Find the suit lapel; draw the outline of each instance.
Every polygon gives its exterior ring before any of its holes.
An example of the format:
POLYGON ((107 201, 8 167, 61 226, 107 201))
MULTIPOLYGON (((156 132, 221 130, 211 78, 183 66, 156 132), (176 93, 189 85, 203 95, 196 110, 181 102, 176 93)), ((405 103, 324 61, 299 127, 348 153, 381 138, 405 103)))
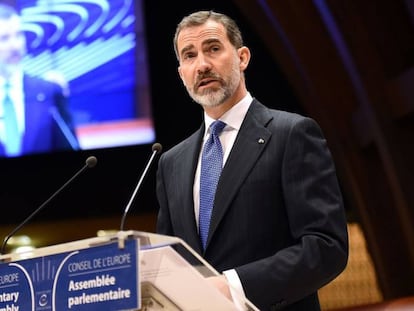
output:
MULTIPOLYGON (((28 150, 50 148, 49 142, 51 133, 40 132, 45 128, 44 124, 50 119, 48 106, 45 103, 47 97, 44 90, 45 86, 41 80, 37 78, 24 75, 24 92, 26 97, 25 100, 25 134, 23 137, 22 147, 23 152, 27 152, 28 150), (45 137, 41 140, 36 139, 38 137, 45 137), (41 87, 38 86, 42 83, 41 87)), ((45 127, 50 129, 50 126, 45 127)))
POLYGON ((203 126, 188 139, 182 147, 180 152, 174 162, 175 164, 173 177, 176 181, 175 188, 175 194, 183 193, 183 196, 179 198, 182 208, 178 209, 178 217, 177 221, 182 223, 184 228, 191 228, 185 231, 186 236, 185 239, 190 246, 197 251, 201 251, 201 247, 194 212, 193 188, 194 178, 198 160, 198 156, 201 148, 202 136, 204 132, 204 126, 203 126))
POLYGON ((267 130, 266 126, 271 119, 271 117, 266 108, 255 100, 252 104, 244 120, 232 149, 227 160, 222 172, 217 189, 215 200, 215 206, 210 224, 210 231, 207 243, 208 244, 230 205, 230 204, 241 185, 265 148, 271 136, 271 132, 267 130))

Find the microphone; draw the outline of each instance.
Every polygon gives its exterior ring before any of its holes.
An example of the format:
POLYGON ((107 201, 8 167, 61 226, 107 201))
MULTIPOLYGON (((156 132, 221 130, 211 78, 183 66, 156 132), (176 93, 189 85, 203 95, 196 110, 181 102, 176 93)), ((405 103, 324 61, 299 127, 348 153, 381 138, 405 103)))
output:
POLYGON ((93 156, 91 156, 86 159, 85 165, 62 186, 50 197, 42 204, 28 217, 13 230, 6 236, 3 242, 1 249, 0 255, 4 254, 4 251, 7 243, 10 238, 19 230, 30 220, 45 207, 48 203, 68 185, 80 174, 86 169, 89 168, 93 168, 97 163, 97 158, 93 156))
POLYGON ((125 218, 132 204, 141 185, 143 180, 147 174, 147 172, 154 159, 156 154, 162 151, 162 145, 159 143, 154 143, 152 146, 152 153, 150 158, 141 176, 127 205, 124 211, 123 216, 121 222, 120 231, 124 231, 125 218))

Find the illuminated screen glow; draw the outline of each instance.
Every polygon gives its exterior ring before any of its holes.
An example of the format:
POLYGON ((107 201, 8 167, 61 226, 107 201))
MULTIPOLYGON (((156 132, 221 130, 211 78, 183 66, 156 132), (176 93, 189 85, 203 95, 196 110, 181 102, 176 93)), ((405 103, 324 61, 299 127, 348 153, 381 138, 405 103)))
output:
POLYGON ((141 144, 154 142, 155 136, 151 116, 148 71, 143 15, 140 0, 39 0, 15 2, 20 10, 27 43, 27 54, 24 59, 24 70, 31 75, 45 77, 67 85, 68 104, 81 150, 141 144))

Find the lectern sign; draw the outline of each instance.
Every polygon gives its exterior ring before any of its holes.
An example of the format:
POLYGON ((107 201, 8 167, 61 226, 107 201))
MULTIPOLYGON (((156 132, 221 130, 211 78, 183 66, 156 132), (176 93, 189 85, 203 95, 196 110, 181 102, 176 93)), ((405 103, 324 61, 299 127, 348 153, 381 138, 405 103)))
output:
POLYGON ((139 243, 137 238, 125 241, 124 247, 120 249, 117 242, 78 250, 0 264, 0 311, 43 311, 50 310, 54 311, 69 310, 79 311, 104 310, 136 310, 141 308, 138 266, 139 262, 138 255, 139 243))

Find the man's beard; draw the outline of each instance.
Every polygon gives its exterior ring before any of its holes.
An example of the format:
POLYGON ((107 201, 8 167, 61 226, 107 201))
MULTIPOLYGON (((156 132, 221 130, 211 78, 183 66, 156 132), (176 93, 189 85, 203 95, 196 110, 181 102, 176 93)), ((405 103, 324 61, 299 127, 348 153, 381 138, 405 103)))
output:
POLYGON ((6 79, 10 78, 13 74, 14 73, 18 70, 20 70, 21 66, 20 65, 10 64, 3 64, 5 65, 0 65, 0 75, 6 78, 6 79))
POLYGON ((4 77, 9 77, 15 73, 16 72, 22 70, 22 67, 21 58, 19 58, 18 61, 10 62, 5 62, 1 64, 0 65, 0 71, 1 75, 6 76, 4 77))
POLYGON ((209 88, 205 89, 202 93, 196 93, 195 88, 187 88, 187 90, 192 99, 199 104, 204 107, 215 107, 220 105, 230 98, 234 93, 238 86, 240 82, 241 76, 237 62, 233 62, 233 67, 231 73, 227 80, 213 73, 208 73, 203 75, 200 79, 207 77, 211 77, 216 79, 221 85, 218 89, 214 88, 209 88))

